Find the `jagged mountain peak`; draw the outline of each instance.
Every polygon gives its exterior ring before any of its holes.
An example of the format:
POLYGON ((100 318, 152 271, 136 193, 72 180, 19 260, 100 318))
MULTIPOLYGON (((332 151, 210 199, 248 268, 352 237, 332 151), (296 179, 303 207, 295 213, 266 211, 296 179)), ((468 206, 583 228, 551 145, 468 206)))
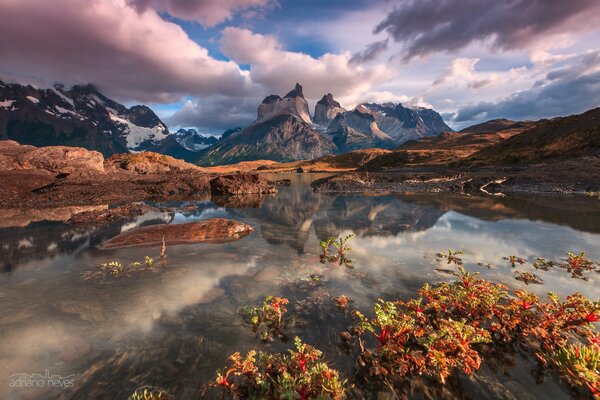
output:
POLYGON ((274 94, 267 96, 259 106, 258 109, 258 116, 255 122, 256 123, 264 121, 283 115, 291 115, 307 123, 312 123, 311 117, 308 108, 308 102, 304 99, 301 85, 297 83, 295 88, 282 98, 279 96, 274 94))
POLYGON ((275 103, 282 100, 283 99, 279 96, 274 94, 272 94, 268 96, 262 101, 262 104, 270 104, 275 103))
POLYGON ((317 103, 318 104, 331 107, 336 107, 341 108, 341 107, 340 103, 336 101, 331 93, 328 93, 322 97, 317 103))
POLYGON ((300 97, 303 99, 304 99, 303 90, 302 86, 298 83, 296 83, 295 88, 289 92, 283 97, 286 98, 291 98, 300 97))

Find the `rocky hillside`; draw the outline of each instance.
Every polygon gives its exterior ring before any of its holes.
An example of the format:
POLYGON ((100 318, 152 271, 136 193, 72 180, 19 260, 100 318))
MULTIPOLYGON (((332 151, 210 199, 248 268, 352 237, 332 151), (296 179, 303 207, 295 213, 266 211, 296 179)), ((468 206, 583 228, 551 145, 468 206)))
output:
POLYGON ((102 95, 91 85, 75 86, 68 90, 59 85, 46 89, 39 89, 29 86, 0 82, 0 139, 11 139, 23 144, 42 146, 58 145, 77 146, 99 151, 106 155, 140 149, 154 145, 167 137, 169 132, 167 127, 149 107, 141 105, 128 108, 102 95))
POLYGON ((422 138, 418 140, 410 140, 397 147, 393 152, 383 155, 364 165, 363 170, 376 171, 422 165, 441 165, 459 162, 481 150, 502 142, 510 138, 536 126, 539 122, 524 122, 498 123, 490 121, 467 128, 459 132, 446 132, 436 136, 422 138))
POLYGON ((258 109, 258 118, 254 123, 237 133, 232 134, 204 151, 200 152, 197 164, 206 165, 232 164, 237 162, 264 159, 276 161, 290 161, 302 159, 312 159, 336 152, 337 148, 332 142, 312 127, 307 103, 303 96, 302 87, 296 83, 296 87, 282 98, 276 95, 271 95, 265 98, 258 109))
POLYGON ((595 108, 582 114, 540 121, 536 126, 497 144, 484 148, 468 158, 465 162, 479 164, 501 164, 547 162, 563 160, 586 155, 600 155, 600 108, 595 108))

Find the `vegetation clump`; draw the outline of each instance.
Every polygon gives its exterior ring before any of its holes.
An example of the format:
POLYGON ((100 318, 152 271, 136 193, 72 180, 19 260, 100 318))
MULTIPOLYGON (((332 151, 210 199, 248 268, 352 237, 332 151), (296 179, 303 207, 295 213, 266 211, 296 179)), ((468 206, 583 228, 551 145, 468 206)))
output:
POLYGON ((588 272, 593 271, 598 269, 598 264, 595 262, 586 258, 586 253, 582 252, 579 254, 569 253, 571 252, 567 253, 568 259, 567 257, 565 266, 568 272, 570 272, 573 278, 577 278, 585 280, 589 279, 583 275, 584 272, 588 272))
POLYGON ((519 280, 523 282, 527 285, 532 284, 542 284, 543 280, 534 274, 529 272, 527 272, 517 271, 519 270, 515 271, 515 279, 519 280))
POLYGON ((345 398, 345 380, 341 379, 338 371, 329 367, 322 359, 322 352, 311 346, 303 343, 297 336, 295 342, 295 350, 289 350, 289 354, 257 352, 253 349, 244 357, 238 352, 229 357, 227 366, 217 373, 217 377, 212 386, 220 387, 234 399, 298 399, 302 400, 315 399, 323 399, 340 400, 345 398))
POLYGON ((503 257, 503 259, 509 261, 510 265, 511 263, 512 268, 515 268, 517 264, 521 264, 520 265, 527 263, 526 259, 523 258, 518 256, 513 255, 509 255, 511 256, 503 257))
MULTIPOLYGON (((112 261, 99 264, 96 267, 96 271, 88 271, 83 276, 84 279, 104 278, 111 277, 115 278, 124 275, 147 271, 158 272, 159 269, 155 266, 154 258, 145 255, 143 261, 135 261, 126 265, 118 261, 112 261)), ((160 264, 164 270, 167 266, 166 244, 163 235, 163 243, 161 248, 161 252, 159 256, 160 264)))
POLYGON ((593 323, 600 320, 600 301, 592 302, 578 292, 562 301, 555 294, 548 294, 548 301, 542 301, 534 294, 521 290, 509 295, 504 286, 482 279, 460 267, 460 279, 455 282, 446 282, 434 287, 427 284, 420 289, 418 298, 407 301, 379 301, 374 307, 374 317, 368 318, 356 310, 357 324, 353 329, 353 334, 359 345, 359 363, 370 376, 379 378, 390 387, 411 376, 424 375, 435 378, 443 383, 456 369, 468 374, 478 369, 481 363, 482 343, 518 343, 530 349, 542 364, 552 367, 561 374, 568 374, 567 381, 577 386, 589 387, 593 394, 598 388, 596 356, 598 352, 599 340, 593 323))
POLYGON ((463 261, 461 257, 458 256, 465 254, 461 251, 455 251, 451 249, 448 249, 447 253, 438 252, 436 255, 440 261, 445 259, 447 260, 447 264, 451 264, 452 263, 459 266, 463 265, 463 261))
POLYGON ((252 331, 259 337, 261 341, 270 341, 276 338, 284 337, 283 333, 288 321, 283 319, 287 310, 286 306, 289 302, 287 298, 272 296, 267 296, 259 307, 247 306, 242 307, 239 311, 242 316, 244 323, 251 327, 252 331))
POLYGON ((337 238, 332 236, 325 241, 320 242, 321 251, 320 258, 320 262, 324 264, 327 263, 337 263, 341 266, 342 264, 348 268, 352 268, 352 260, 348 258, 347 253, 352 250, 352 249, 345 244, 355 235, 353 234, 346 235, 348 236, 337 238))

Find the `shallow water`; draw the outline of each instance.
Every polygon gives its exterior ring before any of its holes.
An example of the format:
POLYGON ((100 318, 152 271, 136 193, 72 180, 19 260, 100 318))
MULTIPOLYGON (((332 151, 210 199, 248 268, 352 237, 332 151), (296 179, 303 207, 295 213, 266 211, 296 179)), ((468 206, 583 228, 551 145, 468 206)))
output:
MULTIPOLYGON (((280 187, 277 196, 261 199, 246 199, 248 207, 229 207, 222 202, 161 203, 184 211, 153 212, 129 221, 98 228, 73 227, 59 221, 72 211, 59 210, 0 215, 0 380, 0 399, 123 399, 144 384, 166 389, 178 399, 197 399, 202 387, 223 364, 229 354, 254 348, 277 351, 291 347, 291 341, 262 344, 242 325, 237 309, 246 304, 257 304, 267 295, 287 296, 292 310, 296 300, 313 299, 309 306, 299 312, 306 325, 289 333, 323 350, 327 359, 351 379, 355 362, 338 348, 338 335, 347 323, 336 314, 329 298, 342 294, 352 297, 357 308, 367 312, 377 297, 392 298, 413 296, 423 283, 449 280, 453 277, 436 270, 451 267, 436 260, 435 254, 448 248, 464 250, 465 267, 516 290, 526 285, 514 279, 514 270, 502 257, 514 254, 532 260, 539 256, 560 261, 566 251, 587 253, 590 258, 600 260, 600 201, 589 199, 522 198, 516 199, 466 197, 447 195, 314 195, 309 184, 320 175, 293 174, 291 187, 280 187), (157 223, 182 223, 216 217, 228 217, 251 224, 257 231, 235 243, 170 246, 167 250, 169 266, 164 270, 114 278, 85 280, 81 277, 100 263, 115 260, 127 263, 158 256, 158 248, 100 250, 95 247, 103 240, 135 227, 157 223), (319 240, 350 233, 357 235, 349 242, 354 269, 319 264, 319 240), (34 388, 12 387, 18 374, 46 374, 46 370, 74 387, 53 387, 47 382, 34 388), (295 283, 315 272, 325 277, 317 288, 303 290, 295 283), (492 263, 490 270, 476 263, 492 263)), ((417 379, 412 397, 480 398, 484 397, 566 399, 575 395, 551 376, 539 383, 531 370, 532 362, 521 355, 508 352, 501 359, 488 360, 474 377, 459 376, 444 388, 428 387, 417 379)), ((588 282, 572 278, 565 270, 535 271, 529 264, 515 269, 534 272, 544 280, 544 285, 530 285, 526 288, 542 295, 551 290, 563 296, 578 291, 594 299, 600 298, 599 274, 593 273, 588 282)), ((351 398, 391 398, 372 389, 355 390, 351 398)))

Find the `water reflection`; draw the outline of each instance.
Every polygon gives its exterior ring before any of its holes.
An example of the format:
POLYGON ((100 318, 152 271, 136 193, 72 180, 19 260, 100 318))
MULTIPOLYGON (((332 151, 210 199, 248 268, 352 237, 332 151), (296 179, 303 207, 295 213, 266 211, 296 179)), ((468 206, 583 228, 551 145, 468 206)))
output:
MULTIPOLYGON (((531 259, 537 255, 559 260, 565 251, 587 251, 591 258, 600 259, 599 202, 591 200, 509 199, 450 196, 387 195, 383 196, 342 195, 330 196, 313 194, 309 184, 315 175, 291 175, 292 184, 271 197, 249 197, 198 202, 153 204, 163 209, 122 222, 98 227, 79 227, 57 222, 50 211, 46 222, 41 210, 2 219, 0 258, 4 274, 0 274, 0 335, 0 399, 33 399, 126 398, 136 387, 148 384, 168 388, 180 399, 197 399, 200 388, 231 352, 258 346, 257 341, 243 328, 236 310, 244 304, 255 304, 266 295, 285 295, 293 301, 312 296, 350 295, 359 309, 367 310, 377 297, 412 296, 422 283, 446 280, 452 277, 439 273, 435 253, 451 248, 464 250, 465 267, 515 288, 523 287, 503 257, 513 254, 531 259), (235 243, 174 246, 167 249, 169 265, 165 272, 139 274, 129 278, 86 281, 80 277, 99 263, 116 260, 126 263, 157 255, 160 249, 124 249, 103 251, 94 247, 104 239, 136 227, 159 223, 179 223, 226 216, 254 225, 257 232, 235 243), (7 387, 8 375, 21 372, 36 373, 47 369, 60 374, 79 374, 73 390, 18 390, 7 387), (349 232, 357 235, 350 243, 355 269, 349 270, 319 264, 319 241, 349 232), (325 276, 319 290, 305 291, 294 289, 293 282, 316 272, 325 276), (493 264, 491 270, 477 265, 479 261, 493 264)), ((526 361, 514 355, 507 365, 488 364, 472 379, 459 379, 437 397, 526 397, 569 398, 568 389, 550 380, 537 386, 526 361)), ((327 357, 349 376, 354 363, 337 348, 337 333, 345 328, 326 304, 319 304, 309 313, 306 328, 297 332, 306 341, 324 349, 327 357)), ((577 290, 593 298, 600 297, 597 275, 589 282, 571 279, 565 270, 553 270, 540 273, 546 284, 527 287, 541 294, 551 290, 563 295, 577 290)), ((289 344, 277 342, 267 346, 272 350, 284 350, 289 344)))

